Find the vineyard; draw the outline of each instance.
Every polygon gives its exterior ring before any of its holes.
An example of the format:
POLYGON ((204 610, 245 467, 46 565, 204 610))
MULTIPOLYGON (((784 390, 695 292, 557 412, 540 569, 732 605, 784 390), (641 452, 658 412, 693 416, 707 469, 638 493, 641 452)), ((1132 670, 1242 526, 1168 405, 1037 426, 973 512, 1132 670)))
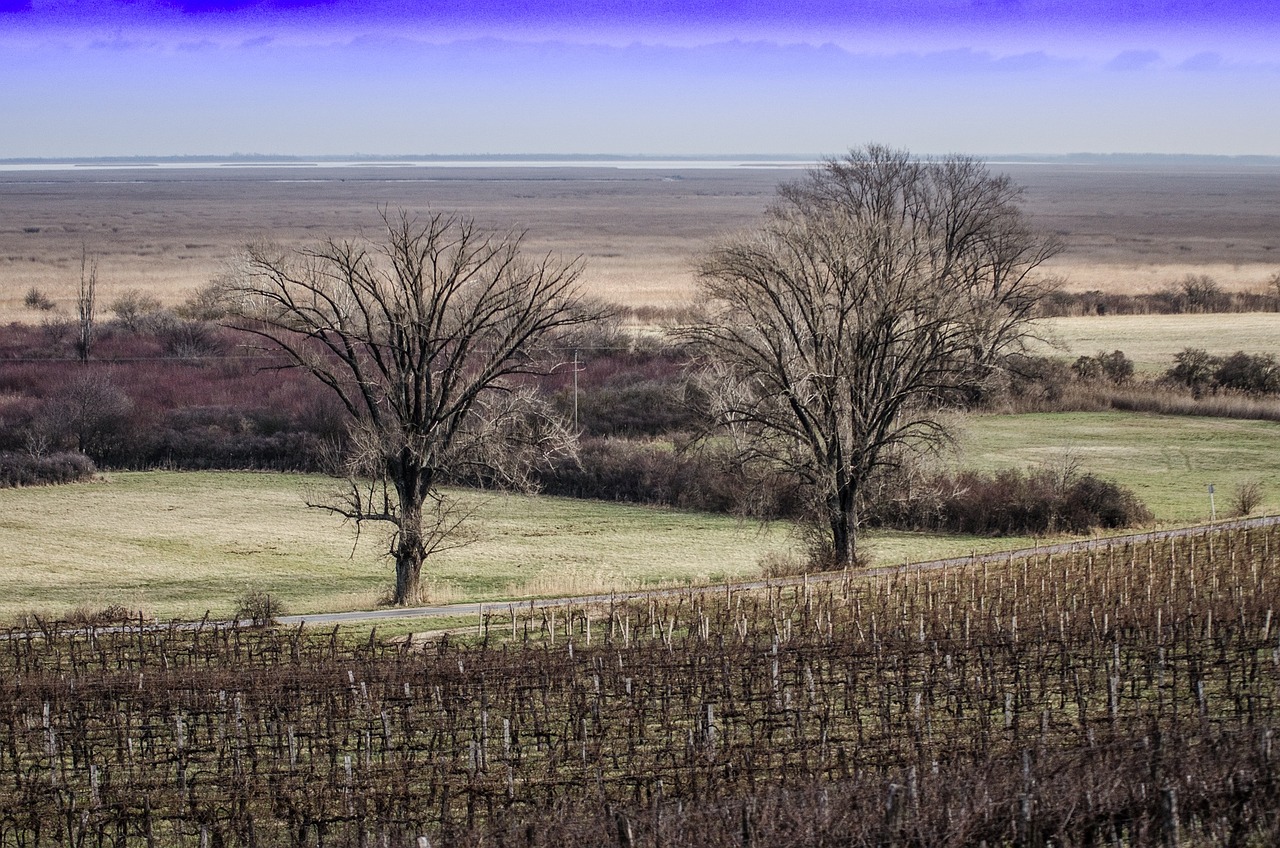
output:
POLYGON ((818 580, 754 591, 721 589, 572 609, 493 608, 466 633, 421 647, 350 641, 339 632, 187 626, 76 630, 51 626, 0 634, 0 846, 616 846, 1271 845, 1280 837, 1280 752, 1272 745, 1280 707, 1279 530, 1235 530, 931 572, 818 580))

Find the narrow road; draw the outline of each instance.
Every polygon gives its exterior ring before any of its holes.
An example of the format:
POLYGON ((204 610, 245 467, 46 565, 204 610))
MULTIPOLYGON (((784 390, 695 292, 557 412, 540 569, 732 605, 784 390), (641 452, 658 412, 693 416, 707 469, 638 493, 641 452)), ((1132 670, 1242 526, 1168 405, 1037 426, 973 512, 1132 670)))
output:
MULTIPOLYGON (((736 582, 703 587, 693 586, 546 599, 475 602, 446 605, 284 616, 277 619, 281 625, 292 626, 304 625, 311 626, 375 621, 387 622, 405 618, 479 616, 485 609, 500 610, 514 605, 526 609, 541 609, 660 597, 700 590, 743 590, 841 580, 845 578, 845 571, 832 571, 792 577, 736 582)), ((999 552, 892 566, 876 567, 850 573, 853 578, 885 576, 896 573, 934 570, 1001 561, 1033 555, 1093 550, 1119 543, 1136 543, 1206 534, 1214 531, 1272 526, 1280 522, 1280 515, 1271 515, 1125 535, 1072 541, 999 552)))

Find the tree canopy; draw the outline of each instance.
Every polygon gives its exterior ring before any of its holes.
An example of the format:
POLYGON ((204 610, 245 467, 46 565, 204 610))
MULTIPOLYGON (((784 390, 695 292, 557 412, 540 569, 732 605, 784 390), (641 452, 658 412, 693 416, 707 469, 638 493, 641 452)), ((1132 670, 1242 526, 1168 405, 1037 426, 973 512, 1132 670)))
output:
POLYGON ((349 413, 350 434, 336 467, 345 483, 341 495, 314 503, 357 522, 384 521, 394 527, 389 551, 396 561, 395 604, 417 603, 422 564, 429 555, 456 542, 463 513, 439 486, 449 478, 465 477, 508 486, 524 485, 535 462, 569 447, 572 434, 540 408, 520 377, 543 371, 547 343, 595 317, 576 292, 581 265, 547 256, 532 261, 523 254, 521 233, 487 233, 466 218, 434 213, 421 220, 403 212, 384 215, 385 232, 380 241, 332 240, 298 251, 262 245, 249 248, 242 273, 229 285, 235 325, 260 336, 292 366, 306 369, 330 389, 349 413))
POLYGON ((826 162, 783 187, 758 228, 722 239, 700 263, 700 289, 714 308, 711 317, 685 331, 705 353, 715 376, 706 382, 715 418, 733 437, 743 460, 796 474, 811 494, 813 519, 826 536, 826 555, 835 566, 856 562, 859 497, 870 476, 912 450, 946 435, 941 406, 978 390, 1000 366, 1003 356, 1024 341, 1043 287, 1035 271, 1056 251, 1054 242, 1033 234, 1019 208, 1020 190, 1007 176, 992 174, 982 162, 963 156, 921 161, 904 152, 873 145, 826 162))

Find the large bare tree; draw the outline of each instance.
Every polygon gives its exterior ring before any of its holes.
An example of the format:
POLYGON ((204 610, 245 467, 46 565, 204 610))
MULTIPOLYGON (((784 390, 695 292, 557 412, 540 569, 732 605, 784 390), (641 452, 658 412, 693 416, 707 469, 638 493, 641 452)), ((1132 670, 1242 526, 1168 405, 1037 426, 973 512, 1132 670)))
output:
POLYGON ((520 486, 537 460, 570 445, 571 433, 540 412, 532 392, 521 386, 520 376, 541 372, 545 344, 596 316, 582 305, 576 287, 581 265, 543 257, 532 261, 521 252, 522 235, 486 233, 468 219, 437 213, 420 220, 404 212, 384 215, 385 232, 379 241, 328 241, 297 252, 259 245, 248 250, 244 272, 228 284, 234 325, 265 339, 293 365, 310 371, 340 399, 350 416, 350 437, 341 456, 338 476, 346 481, 340 494, 314 502, 356 522, 387 521, 393 528, 389 551, 395 562, 394 604, 418 603, 422 565, 429 555, 457 542, 462 513, 440 484, 461 477, 520 486))
POLYGON ((1042 288, 1035 271, 1056 249, 1053 242, 1032 233, 1019 209, 1020 188, 974 159, 958 156, 922 161, 903 152, 872 145, 828 161, 781 189, 758 229, 724 239, 707 254, 700 267, 700 288, 713 306, 712 317, 686 331, 705 350, 714 372, 708 384, 714 413, 734 438, 743 459, 796 475, 812 495, 814 524, 825 534, 829 557, 837 567, 857 562, 858 503, 868 478, 906 453, 946 435, 940 408, 958 393, 970 392, 990 378, 1006 353, 1024 341, 1042 288))

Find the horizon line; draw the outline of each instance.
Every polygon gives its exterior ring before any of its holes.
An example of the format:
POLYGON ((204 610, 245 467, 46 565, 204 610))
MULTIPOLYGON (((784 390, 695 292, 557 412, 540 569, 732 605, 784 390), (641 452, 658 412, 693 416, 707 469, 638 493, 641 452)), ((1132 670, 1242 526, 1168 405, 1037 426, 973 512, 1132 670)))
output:
MULTIPOLYGON (((58 164, 235 163, 243 162, 278 163, 336 162, 357 164, 364 161, 381 163, 458 162, 675 162, 684 161, 707 162, 817 162, 832 158, 833 154, 777 153, 673 153, 669 154, 615 153, 407 153, 398 154, 356 153, 334 154, 237 153, 208 153, 186 154, 125 154, 62 156, 20 156, 0 157, 0 164, 9 165, 31 164, 58 164)), ((1039 161, 1156 160, 1280 161, 1280 154, 1174 153, 1126 151, 1100 152, 1079 151, 1067 153, 990 153, 966 154, 978 159, 1023 162, 1039 161)), ((930 158, 952 154, 922 153, 919 158, 930 158)))

